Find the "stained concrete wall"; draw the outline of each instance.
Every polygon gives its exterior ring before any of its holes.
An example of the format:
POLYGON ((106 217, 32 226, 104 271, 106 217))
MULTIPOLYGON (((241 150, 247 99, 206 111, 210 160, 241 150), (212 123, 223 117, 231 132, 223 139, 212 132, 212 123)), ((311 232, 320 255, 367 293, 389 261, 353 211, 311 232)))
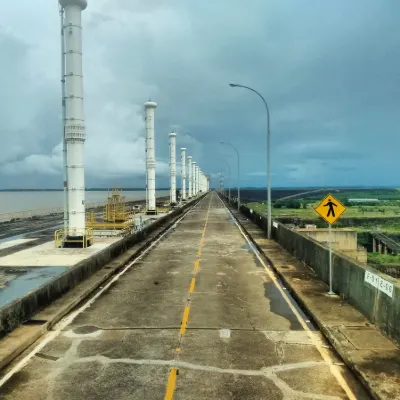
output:
POLYGON ((82 261, 63 274, 55 278, 49 282, 0 309, 0 338, 4 336, 21 324, 31 319, 33 315, 73 288, 79 283, 90 276, 112 260, 140 241, 145 239, 148 235, 162 225, 167 223, 181 214, 194 204, 199 201, 199 198, 187 204, 181 208, 175 210, 169 214, 156 220, 153 224, 149 225, 139 232, 127 236, 91 257, 82 261))
MULTIPOLYGON (((350 229, 342 228, 336 229, 332 228, 331 233, 331 237, 333 248, 340 250, 357 250, 357 232, 350 229)), ((318 242, 327 243, 329 242, 329 229, 315 229, 299 228, 295 230, 302 234, 310 237, 318 241, 318 242)))
MULTIPOLYGON (((362 263, 367 263, 367 251, 358 245, 357 232, 348 228, 333 228, 331 231, 332 248, 343 253, 347 256, 355 259, 362 263)), ((297 228, 296 231, 304 235, 308 236, 325 245, 329 245, 329 229, 313 228, 297 228)))
MULTIPOLYGON (((333 287, 334 291, 344 297, 347 301, 361 312, 386 335, 396 342, 400 344, 400 282, 393 278, 357 261, 339 253, 333 252, 333 287), (392 298, 365 281, 365 271, 369 271, 394 284, 394 292, 392 298)), ((314 270, 320 279, 328 283, 329 271, 329 249, 315 240, 298 233, 275 221, 272 232, 274 239, 284 248, 314 270)), ((267 219, 243 205, 241 211, 263 229, 266 230, 267 224, 267 219)))

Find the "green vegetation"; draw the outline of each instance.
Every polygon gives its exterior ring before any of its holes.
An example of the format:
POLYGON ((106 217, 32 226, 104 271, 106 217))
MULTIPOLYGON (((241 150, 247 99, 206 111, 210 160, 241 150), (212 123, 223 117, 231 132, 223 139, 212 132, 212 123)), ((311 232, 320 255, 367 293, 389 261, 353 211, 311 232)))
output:
POLYGON ((383 254, 377 253, 368 253, 368 264, 375 266, 385 265, 386 266, 399 266, 400 268, 400 255, 383 254))
MULTIPOLYGON (((379 203, 379 206, 374 207, 370 205, 366 206, 356 205, 349 206, 342 217, 345 218, 371 218, 394 217, 400 217, 400 200, 397 205, 387 205, 383 202, 379 203)), ((293 206, 291 202, 276 202, 279 203, 277 208, 275 202, 274 206, 273 215, 276 217, 282 217, 310 219, 318 220, 319 218, 314 209, 317 206, 318 202, 308 202, 308 198, 305 202, 304 199, 299 199, 297 205, 293 206)), ((261 203, 248 203, 247 206, 258 212, 265 214, 267 207, 266 201, 261 203)))
MULTIPOLYGON (((360 232, 374 230, 379 227, 383 231, 389 233, 396 233, 400 232, 400 190, 396 189, 368 189, 364 190, 332 190, 332 194, 346 205, 347 209, 335 226, 340 227, 350 226, 354 229, 360 232), (348 202, 348 198, 375 198, 381 200, 377 203, 352 203, 348 202), (358 219, 354 221, 348 220, 354 218, 358 219)), ((311 221, 319 226, 325 225, 325 222, 315 213, 314 209, 324 196, 322 193, 313 193, 303 198, 295 198, 284 200, 278 200, 273 203, 273 216, 277 218, 291 218, 302 219, 311 221)), ((267 210, 267 205, 265 201, 260 203, 250 203, 247 205, 258 213, 265 214, 267 210)))

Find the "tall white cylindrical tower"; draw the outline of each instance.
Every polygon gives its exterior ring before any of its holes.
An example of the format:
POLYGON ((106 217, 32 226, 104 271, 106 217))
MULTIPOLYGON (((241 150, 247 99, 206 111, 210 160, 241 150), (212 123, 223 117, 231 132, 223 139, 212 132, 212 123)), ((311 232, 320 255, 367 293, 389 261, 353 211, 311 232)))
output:
POLYGON ((196 193, 198 194, 200 190, 200 168, 198 165, 196 168, 196 193))
MULTIPOLYGON (((59 4, 64 10, 64 17, 63 32, 65 43, 65 130, 66 164, 68 210, 68 238, 81 238, 86 235, 85 206, 84 154, 85 131, 83 101, 82 47, 82 32, 81 13, 87 6, 87 0, 59 0, 59 4)), ((78 241, 73 244, 77 246, 78 241)))
POLYGON ((197 194, 196 187, 197 187, 196 182, 196 162, 192 162, 192 183, 193 187, 192 188, 193 192, 193 196, 194 198, 197 194))
POLYGON ((63 217, 64 227, 64 239, 68 236, 68 196, 67 157, 67 153, 65 137, 65 118, 66 120, 65 101, 66 94, 65 85, 65 49, 64 26, 64 8, 60 6, 60 12, 61 34, 61 79, 62 109, 62 142, 63 164, 63 176, 64 180, 63 185, 64 193, 64 213, 63 217))
POLYGON ((181 194, 182 200, 186 200, 186 148, 181 148, 181 194))
POLYGON ((177 200, 176 199, 176 133, 173 132, 169 134, 170 143, 169 141, 170 157, 170 201, 171 205, 176 205, 177 200))
POLYGON ((147 214, 156 214, 156 206, 155 183, 155 170, 156 166, 155 153, 155 144, 154 123, 154 119, 155 109, 158 105, 154 102, 150 101, 144 104, 145 108, 145 115, 146 137, 146 164, 147 186, 146 184, 147 194, 146 198, 147 202, 147 214))
POLYGON ((188 182, 189 180, 188 187, 188 191, 189 189, 188 196, 189 198, 193 197, 193 181, 192 162, 192 156, 188 156, 187 158, 188 164, 188 182))
POLYGON ((198 177, 199 179, 198 178, 199 184, 198 182, 199 189, 199 193, 203 192, 202 191, 202 172, 199 167, 199 173, 198 171, 199 175, 198 177))

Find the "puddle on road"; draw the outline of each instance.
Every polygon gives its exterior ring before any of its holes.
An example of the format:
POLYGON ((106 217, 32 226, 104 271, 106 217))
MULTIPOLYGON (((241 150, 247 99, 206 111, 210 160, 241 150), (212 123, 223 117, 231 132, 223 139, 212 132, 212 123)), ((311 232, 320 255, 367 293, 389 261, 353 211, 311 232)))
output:
MULTIPOLYGON (((303 330, 303 327, 298 320, 296 316, 290 308, 286 301, 282 298, 282 294, 275 285, 273 281, 264 283, 264 294, 266 298, 270 301, 270 310, 271 312, 284 318, 290 322, 290 330, 303 330)), ((289 300, 296 310, 307 324, 311 331, 315 331, 316 329, 308 319, 297 303, 293 299, 287 291, 287 293, 289 300)))
POLYGON ((12 302, 18 298, 39 287, 65 272, 69 268, 57 266, 59 267, 28 267, 20 268, 4 267, 0 268, 0 308, 12 302))

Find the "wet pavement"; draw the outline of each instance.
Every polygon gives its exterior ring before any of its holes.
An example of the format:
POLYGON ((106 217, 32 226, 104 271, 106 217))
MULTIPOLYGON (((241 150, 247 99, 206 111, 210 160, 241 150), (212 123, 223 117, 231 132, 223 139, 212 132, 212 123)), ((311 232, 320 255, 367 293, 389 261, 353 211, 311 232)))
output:
POLYGON ((8 268, 0 267, 0 307, 10 303, 29 292, 34 290, 53 279, 57 276, 65 272, 68 268, 64 267, 46 267, 42 268, 38 267, 26 268, 8 268))
POLYGON ((67 323, 59 323, 43 340, 48 343, 37 351, 24 368, 12 376, 0 389, 0 399, 13 400, 164 399, 333 399, 368 399, 360 386, 290 297, 265 267, 265 263, 249 244, 216 194, 210 193, 145 255, 141 258, 88 307, 84 304, 67 323))

